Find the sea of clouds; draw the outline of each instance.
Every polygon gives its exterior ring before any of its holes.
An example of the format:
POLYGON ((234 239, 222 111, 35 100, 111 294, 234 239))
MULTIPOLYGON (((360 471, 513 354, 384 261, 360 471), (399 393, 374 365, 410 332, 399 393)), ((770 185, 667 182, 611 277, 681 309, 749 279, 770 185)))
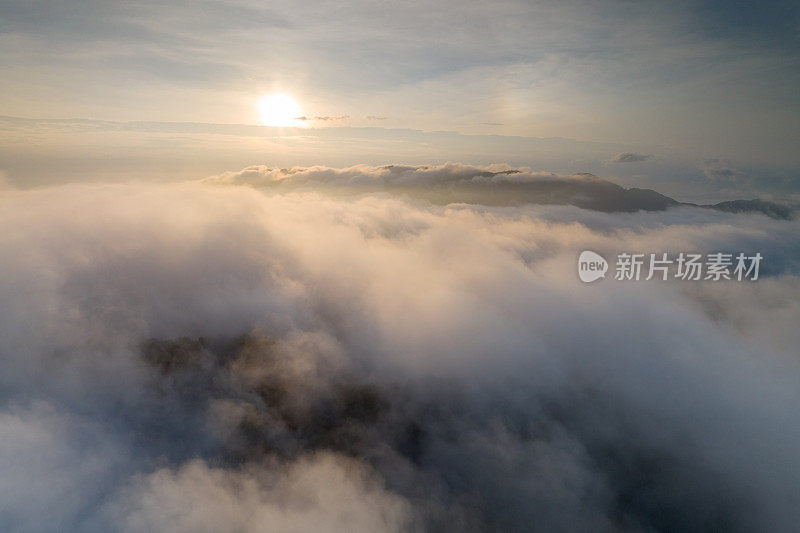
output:
POLYGON ((602 531, 795 530, 800 514, 800 222, 681 206, 653 212, 609 213, 566 205, 493 205, 436 202, 387 190, 329 195, 321 187, 272 188, 229 174, 200 182, 173 184, 75 184, 41 189, 0 191, 0 499, 0 529, 7 531, 602 531), (618 252, 760 252, 764 257, 760 279, 754 282, 579 282, 575 259, 586 248, 611 257, 618 252))

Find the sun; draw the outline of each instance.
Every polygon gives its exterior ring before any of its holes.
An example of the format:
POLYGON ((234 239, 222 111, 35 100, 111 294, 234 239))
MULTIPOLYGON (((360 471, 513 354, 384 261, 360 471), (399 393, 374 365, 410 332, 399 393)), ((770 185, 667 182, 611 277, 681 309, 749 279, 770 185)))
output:
POLYGON ((261 122, 263 125, 276 127, 302 127, 306 125, 304 120, 300 119, 303 113, 299 104, 292 96, 282 93, 274 93, 263 96, 260 100, 258 106, 261 122))

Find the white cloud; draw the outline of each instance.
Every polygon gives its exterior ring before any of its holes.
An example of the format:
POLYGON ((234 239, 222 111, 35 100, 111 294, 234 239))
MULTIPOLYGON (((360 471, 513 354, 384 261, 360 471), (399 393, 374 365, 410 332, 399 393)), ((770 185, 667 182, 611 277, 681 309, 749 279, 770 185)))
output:
POLYGON ((744 174, 731 166, 730 162, 716 158, 708 160, 703 163, 703 171, 707 178, 714 180, 733 182, 742 181, 746 178, 744 174))
MULTIPOLYGON (((0 193, 0 226, 15 229, 0 234, 3 262, 0 280, 0 385, 2 392, 0 461, 5 485, 0 523, 5 530, 210 529, 309 529, 322 524, 368 530, 419 527, 526 529, 680 528, 711 524, 752 529, 791 529, 798 504, 800 368, 796 359, 800 306, 798 223, 684 207, 663 212, 612 214, 561 206, 438 205, 376 193, 335 198, 312 191, 264 192, 248 187, 185 183, 169 185, 81 185, 0 193), (574 270, 577 253, 586 248, 608 255, 621 251, 761 251, 765 257, 763 278, 756 283, 580 283, 574 270)), ((306 175, 362 179, 363 171, 319 168, 306 175)), ((397 166, 400 180, 424 179, 427 170, 397 166)), ((259 183, 279 175, 257 168, 248 170, 259 183)))
POLYGON ((379 478, 362 463, 336 454, 322 453, 302 457, 285 469, 277 466, 252 471, 232 469, 211 468, 202 461, 190 461, 175 471, 166 468, 137 479, 123 491, 121 500, 110 514, 119 520, 120 530, 134 532, 145 531, 207 532, 316 531, 344 532, 405 531, 411 523, 410 506, 401 498, 385 491, 379 478))

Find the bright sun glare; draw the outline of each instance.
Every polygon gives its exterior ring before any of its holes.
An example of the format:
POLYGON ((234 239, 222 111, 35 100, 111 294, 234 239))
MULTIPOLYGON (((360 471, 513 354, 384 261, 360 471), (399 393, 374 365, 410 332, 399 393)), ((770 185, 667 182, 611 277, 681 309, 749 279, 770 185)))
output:
POLYGON ((266 126, 283 127, 304 127, 306 123, 298 118, 302 116, 302 111, 296 100, 290 95, 279 93, 274 93, 263 96, 259 103, 259 110, 261 122, 266 126))

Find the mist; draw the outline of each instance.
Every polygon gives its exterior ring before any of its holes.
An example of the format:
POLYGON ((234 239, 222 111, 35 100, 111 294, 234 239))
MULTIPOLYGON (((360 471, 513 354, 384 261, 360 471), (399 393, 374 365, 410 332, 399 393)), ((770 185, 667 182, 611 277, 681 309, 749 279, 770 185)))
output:
MULTIPOLYGON (((37 189, 0 191, 0 313, 0 528, 10 531, 308 531, 520 531, 541 530, 602 531, 793 530, 800 518, 800 372, 797 349, 800 342, 800 221, 674 205, 662 210, 602 209, 572 201, 533 203, 408 194, 413 188, 343 186, 349 193, 330 194, 328 185, 311 180, 298 187, 252 185, 233 173, 201 181, 167 184, 67 185, 37 189), (731 250, 764 254, 762 276, 757 282, 579 282, 575 269, 577 255, 587 249, 598 253, 731 250)), ((490 168, 484 182, 521 179, 504 168, 490 168)), ((406 181, 423 171, 384 171, 406 181)), ((591 178, 539 177, 529 170, 526 179, 574 179, 581 185, 591 178)), ((603 189, 625 205, 625 188, 603 189)))

